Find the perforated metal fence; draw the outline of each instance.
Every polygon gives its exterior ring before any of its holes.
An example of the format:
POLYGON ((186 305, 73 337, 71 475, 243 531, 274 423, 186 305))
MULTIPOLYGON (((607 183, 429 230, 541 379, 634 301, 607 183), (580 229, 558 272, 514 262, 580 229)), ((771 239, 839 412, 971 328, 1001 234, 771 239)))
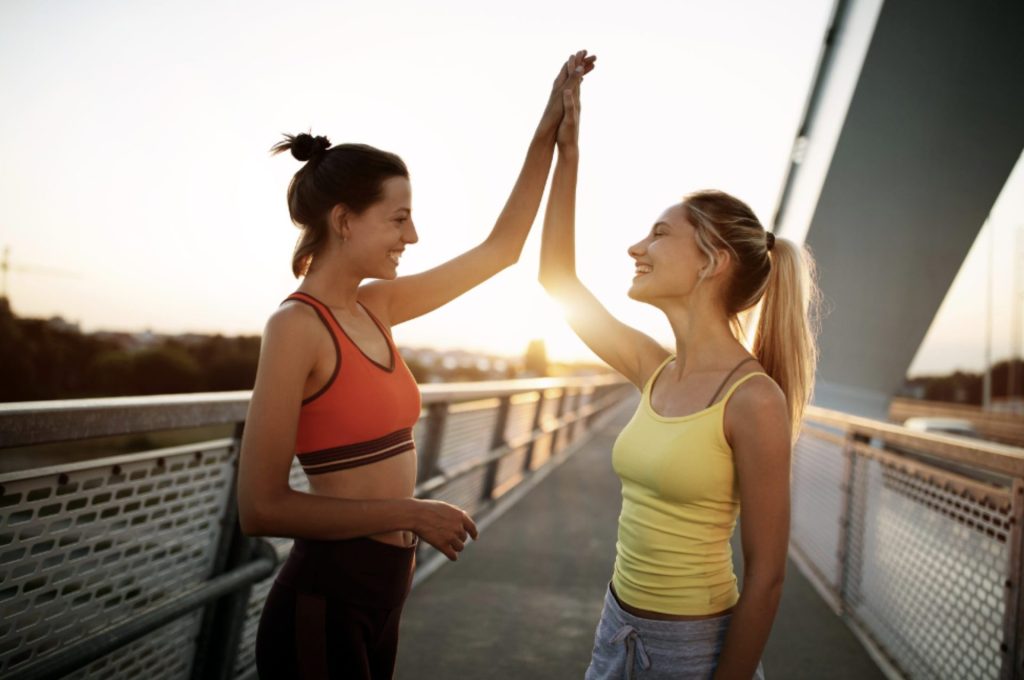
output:
MULTIPOLYGON (((233 490, 239 440, 248 394, 233 394, 0 405, 0 456, 5 448, 65 442, 70 449, 85 437, 137 434, 159 429, 236 424, 236 437, 181 446, 0 474, 0 678, 144 678, 253 677, 257 623, 277 565, 290 549, 290 539, 253 540, 242 536, 237 525, 233 490)), ((620 403, 631 388, 618 379, 606 376, 580 379, 516 381, 423 387, 425 412, 414 432, 421 453, 417 494, 448 500, 474 513, 484 513, 506 492, 584 433, 590 421, 620 403)), ((289 481, 294 489, 309 489, 303 472, 296 462, 289 481)), ((434 551, 426 546, 421 559, 434 551)))
POLYGON ((1024 450, 944 436, 914 434, 902 428, 813 408, 794 452, 791 554, 823 595, 885 663, 891 675, 913 678, 1024 678, 1021 622, 1022 524, 1024 517, 1024 450))

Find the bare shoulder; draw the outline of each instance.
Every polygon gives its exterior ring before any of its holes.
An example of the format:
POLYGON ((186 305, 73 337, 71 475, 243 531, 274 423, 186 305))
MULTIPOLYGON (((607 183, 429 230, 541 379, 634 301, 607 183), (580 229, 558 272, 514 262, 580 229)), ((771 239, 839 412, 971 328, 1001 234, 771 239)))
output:
POLYGON ((316 309, 300 302, 288 301, 279 307, 269 318, 265 326, 262 341, 263 349, 276 347, 287 348, 291 351, 314 349, 321 341, 325 329, 316 309))
POLYGON ((727 440, 733 445, 754 442, 763 442, 781 440, 789 441, 790 422, 786 399, 782 390, 776 382, 768 376, 760 375, 744 381, 734 392, 726 405, 725 416, 725 432, 727 440))

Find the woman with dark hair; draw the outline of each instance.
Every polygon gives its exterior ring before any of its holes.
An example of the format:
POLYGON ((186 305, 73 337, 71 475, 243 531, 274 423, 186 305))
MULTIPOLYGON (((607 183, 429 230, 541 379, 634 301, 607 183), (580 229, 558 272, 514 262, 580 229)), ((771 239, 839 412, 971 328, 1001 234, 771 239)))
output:
POLYGON ((579 337, 599 356, 641 390, 640 406, 613 446, 612 464, 623 485, 615 564, 598 627, 587 680, 632 678, 638 665, 649 679, 764 677, 759 663, 781 595, 788 546, 790 454, 813 385, 816 351, 810 308, 816 297, 810 252, 765 230, 746 203, 719 191, 696 192, 662 212, 643 239, 628 249, 636 270, 629 297, 655 306, 666 315, 675 335, 675 350, 669 353, 649 336, 616 320, 576 277, 574 255, 575 192, 578 163, 578 88, 567 88, 557 142, 559 152, 547 206, 541 257, 540 282, 563 304, 568 321, 579 337), (729 542, 742 506, 741 540, 744 559, 744 591, 738 591, 729 542), (760 312, 752 339, 743 341, 744 317, 760 312))
POLYGON ((384 679, 392 676, 397 648, 399 617, 411 582, 417 536, 454 560, 477 529, 464 511, 442 501, 413 498, 417 471, 412 429, 420 413, 419 389, 391 339, 391 327, 436 309, 516 262, 537 212, 553 155, 555 136, 562 114, 562 89, 576 86, 595 61, 583 51, 572 56, 559 72, 517 181, 491 233, 480 245, 433 269, 413 276, 396 276, 402 251, 419 240, 412 216, 411 190, 407 168, 398 156, 361 144, 330 145, 328 139, 304 134, 285 137, 272 151, 288 151, 304 164, 289 184, 287 206, 301 232, 291 265, 301 284, 267 323, 240 456, 238 498, 240 520, 245 534, 292 537, 295 543, 268 596, 257 637, 257 667, 261 678, 327 678, 384 679), (289 488, 289 471, 296 454, 310 481, 309 494, 289 488))

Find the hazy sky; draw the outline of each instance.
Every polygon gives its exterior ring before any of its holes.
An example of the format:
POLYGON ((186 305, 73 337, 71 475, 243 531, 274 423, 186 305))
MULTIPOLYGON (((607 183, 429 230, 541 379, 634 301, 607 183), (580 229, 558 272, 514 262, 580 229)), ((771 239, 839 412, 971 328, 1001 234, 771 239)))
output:
MULTIPOLYGON (((420 242, 406 251, 400 272, 418 272, 473 246, 487 234, 508 194, 557 69, 571 51, 584 47, 599 55, 598 69, 584 84, 578 259, 581 276, 616 315, 668 342, 670 330, 657 312, 626 299, 633 268, 625 248, 642 236, 661 210, 695 188, 717 187, 743 197, 766 221, 773 211, 832 3, 820 0, 602 3, 555 6, 548 2, 493 3, 62 2, 6 0, 0 7, 0 126, 0 244, 12 247, 12 263, 72 271, 77 277, 12 272, 8 290, 16 312, 28 316, 59 315, 93 329, 258 333, 273 307, 297 285, 289 270, 296 230, 289 222, 284 198, 287 182, 300 163, 266 154, 281 133, 310 129, 336 142, 361 141, 401 154, 411 169, 420 242)), ((522 352, 530 338, 544 336, 554 357, 572 358, 584 352, 535 281, 539 228, 518 265, 438 312, 396 328, 397 341, 411 346, 463 347, 509 354, 522 352)), ((985 250, 976 245, 910 371, 981 367, 985 250)), ((1024 215, 1019 192, 990 221, 1000 243, 1008 243, 1024 215)), ((1000 245, 996 273, 1005 292, 998 335, 1008 346, 1011 248, 1000 245)), ((1016 169, 1016 186, 1024 185, 1024 169, 1016 169)))

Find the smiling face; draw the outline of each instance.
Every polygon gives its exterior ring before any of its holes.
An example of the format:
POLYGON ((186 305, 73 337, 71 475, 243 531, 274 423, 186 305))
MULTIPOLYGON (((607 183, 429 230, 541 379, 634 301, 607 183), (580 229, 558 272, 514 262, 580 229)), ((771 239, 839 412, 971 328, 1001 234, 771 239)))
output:
POLYGON ((398 176, 384 180, 381 185, 381 198, 359 214, 348 212, 345 217, 343 232, 346 254, 363 278, 394 279, 397 275, 397 269, 401 255, 406 245, 417 242, 418 238, 411 214, 411 184, 407 178, 398 176))
POLYGON ((628 293, 631 298, 658 306, 661 301, 688 296, 696 289, 701 277, 701 271, 709 265, 708 258, 697 245, 695 229, 689 221, 681 204, 677 204, 664 211, 658 218, 644 239, 630 247, 628 252, 635 262, 635 276, 628 293))

